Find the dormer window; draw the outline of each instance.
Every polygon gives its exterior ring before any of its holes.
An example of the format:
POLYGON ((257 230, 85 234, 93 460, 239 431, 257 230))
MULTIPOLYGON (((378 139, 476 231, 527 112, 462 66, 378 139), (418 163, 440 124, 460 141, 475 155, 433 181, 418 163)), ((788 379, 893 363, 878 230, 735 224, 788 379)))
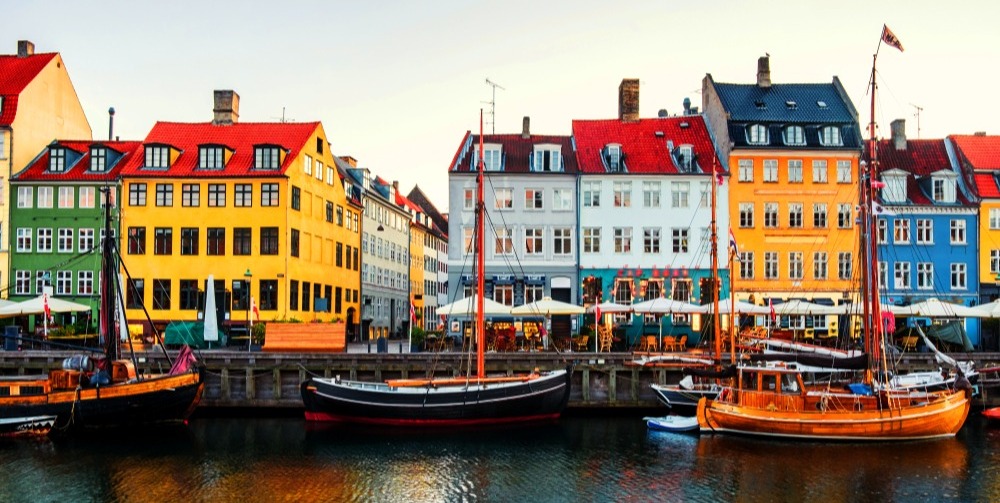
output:
POLYGON ((804 130, 802 126, 788 126, 783 130, 784 142, 787 145, 805 145, 804 130))
POLYGON ((765 102, 760 100, 756 100, 754 104, 757 109, 764 110, 767 108, 765 102))
POLYGON ((563 171, 561 152, 561 148, 557 145, 535 145, 532 157, 532 171, 541 172, 559 172, 563 171))
POLYGON ((255 149, 255 169, 278 169, 281 164, 280 156, 281 148, 274 146, 257 146, 255 149))
POLYGON ((64 172, 66 168, 66 150, 60 147, 50 148, 49 169, 50 172, 64 172))
POLYGON ((907 198, 906 189, 906 173, 894 169, 895 173, 886 173, 883 177, 883 181, 886 185, 882 192, 882 197, 886 202, 899 203, 905 202, 907 198))
POLYGON ((797 109, 797 104, 795 101, 789 100, 785 102, 787 108, 791 110, 797 109))
POLYGON ((169 167, 170 159, 170 147, 159 145, 147 145, 145 148, 145 168, 162 169, 166 169, 169 167))
POLYGON ((748 137, 747 138, 748 143, 756 145, 765 145, 769 143, 767 127, 761 124, 753 124, 748 126, 747 133, 748 137))
POLYGON ((817 101, 817 106, 821 109, 827 109, 828 107, 827 103, 824 101, 817 101))
POLYGON ((841 146, 843 145, 840 132, 840 128, 837 126, 823 126, 820 131, 820 141, 823 146, 841 146))
POLYGON ((609 172, 617 173, 620 172, 624 172, 624 164, 622 156, 622 149, 620 144, 611 144, 606 145, 602 156, 605 164, 609 172))
POLYGON ((691 172, 693 161, 693 146, 685 144, 678 147, 676 155, 678 165, 682 171, 691 172))
POLYGON ((107 149, 103 147, 91 147, 90 152, 90 171, 95 172, 102 172, 106 171, 107 165, 107 149))
MULTIPOLYGON (((491 145, 487 143, 484 147, 484 171, 503 171, 502 158, 502 149, 501 145, 495 144, 491 145)), ((479 156, 479 152, 477 148, 473 153, 472 164, 472 171, 478 171, 479 156)))
POLYGON ((932 187, 932 195, 935 202, 946 203, 954 203, 956 200, 956 193, 955 180, 949 178, 934 176, 931 181, 932 187))
POLYGON ((220 146, 203 146, 199 148, 199 169, 222 169, 224 166, 224 148, 220 146))

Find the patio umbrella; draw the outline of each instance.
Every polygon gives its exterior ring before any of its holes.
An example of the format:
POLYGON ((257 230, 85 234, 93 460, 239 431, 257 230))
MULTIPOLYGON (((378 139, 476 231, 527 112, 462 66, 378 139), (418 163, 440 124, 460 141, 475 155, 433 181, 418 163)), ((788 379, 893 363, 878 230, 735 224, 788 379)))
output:
POLYGON ((959 318, 972 317, 979 318, 990 317, 986 312, 958 304, 954 304, 942 301, 936 298, 932 298, 919 302, 906 306, 891 306, 890 309, 897 317, 924 317, 959 318))
POLYGON ((519 315, 571 315, 582 314, 586 312, 585 308, 577 305, 555 300, 550 297, 545 297, 540 300, 519 306, 510 309, 510 314, 519 315))
MULTIPOLYGON (((436 311, 438 315, 452 316, 471 315, 475 314, 476 306, 476 297, 467 297, 445 305, 438 307, 436 311)), ((484 299, 483 315, 507 315, 511 314, 511 307, 489 299, 484 299)))
MULTIPOLYGON (((10 317, 37 314, 42 314, 45 310, 43 294, 34 298, 21 302, 16 303, 0 308, 0 317, 10 317)), ((57 313, 73 312, 90 311, 92 307, 50 296, 47 300, 49 312, 59 312, 57 313)))
POLYGON ((982 317, 993 318, 1000 318, 1000 298, 991 302, 971 307, 970 309, 977 311, 986 316, 982 317))
POLYGON ((774 311, 777 316, 800 315, 831 315, 840 314, 841 310, 836 307, 817 304, 804 301, 798 299, 794 299, 789 301, 774 305, 774 311))
POLYGON ((643 314, 687 314, 700 313, 701 306, 697 305, 660 297, 654 299, 645 301, 632 305, 633 312, 643 314))
POLYGON ((218 331, 218 326, 215 297, 214 277, 211 273, 207 279, 206 290, 204 320, 204 331, 203 340, 207 342, 215 342, 219 340, 218 331))
MULTIPOLYGON (((735 312, 738 314, 763 315, 770 314, 770 309, 766 306, 762 306, 738 300, 735 304, 735 312)), ((719 299, 719 314, 728 315, 733 311, 730 299, 719 299)), ((711 314, 713 305, 711 303, 700 306, 701 314, 711 314)))
POLYGON ((589 313, 594 312, 599 309, 601 313, 627 313, 632 311, 632 306, 623 305, 612 302, 605 302, 590 306, 585 310, 589 313))

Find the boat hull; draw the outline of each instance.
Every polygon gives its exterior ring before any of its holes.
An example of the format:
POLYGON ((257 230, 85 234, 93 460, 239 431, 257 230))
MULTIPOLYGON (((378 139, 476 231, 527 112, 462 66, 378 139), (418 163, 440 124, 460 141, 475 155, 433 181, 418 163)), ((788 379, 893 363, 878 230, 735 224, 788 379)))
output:
POLYGON ((658 400, 675 412, 682 415, 693 415, 697 410, 699 401, 703 398, 714 399, 718 396, 720 388, 717 384, 711 383, 696 383, 690 390, 677 385, 661 385, 655 384, 651 385, 658 400))
POLYGON ((954 436, 964 423, 970 409, 970 400, 965 392, 957 391, 928 396, 926 402, 913 402, 903 405, 881 407, 859 401, 861 411, 854 407, 842 409, 819 410, 823 407, 789 406, 794 400, 781 401, 780 395, 766 405, 759 401, 750 406, 718 400, 704 399, 698 403, 697 417, 702 433, 732 433, 756 436, 853 441, 880 441, 928 439, 954 436))
POLYGON ((447 385, 404 386, 320 378, 308 379, 301 384, 306 420, 382 425, 440 426, 497 424, 551 420, 559 418, 569 399, 571 371, 566 369, 546 372, 525 381, 495 382, 480 384, 474 380, 464 384, 454 384, 452 379, 447 385))
POLYGON ((46 416, 36 416, 6 417, 0 418, 0 437, 9 437, 26 436, 45 435, 49 433, 56 420, 56 416, 52 415, 46 416))
POLYGON ((655 431, 678 432, 696 432, 700 429, 697 419, 692 416, 685 416, 669 415, 661 417, 649 417, 645 418, 648 429, 655 431))

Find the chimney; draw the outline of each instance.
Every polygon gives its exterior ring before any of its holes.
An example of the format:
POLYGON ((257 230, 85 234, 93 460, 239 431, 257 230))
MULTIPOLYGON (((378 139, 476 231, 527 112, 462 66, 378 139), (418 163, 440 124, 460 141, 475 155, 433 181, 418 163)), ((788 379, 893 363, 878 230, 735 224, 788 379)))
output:
POLYGON ((892 139, 895 150, 907 150, 907 142, 905 132, 905 119, 897 119, 892 121, 890 126, 892 139))
POLYGON ((624 122, 639 122, 639 79, 623 79, 619 87, 619 119, 624 122))
POLYGON ((530 117, 526 115, 523 119, 522 132, 521 137, 525 139, 530 138, 531 134, 530 133, 530 117))
POLYGON ((340 159, 347 163, 348 164, 353 168, 357 168, 357 160, 351 156, 350 156, 344 155, 346 156, 340 156, 340 159))
POLYGON ((18 51, 17 53, 18 57, 23 58, 29 56, 34 55, 34 45, 32 42, 25 40, 19 40, 18 43, 18 51))
POLYGON ((239 99, 239 95, 232 90, 214 90, 214 104, 213 113, 214 111, 213 125, 231 125, 238 122, 239 99))
POLYGON ((758 58, 757 83, 758 87, 765 88, 770 88, 771 86, 770 70, 769 65, 769 55, 758 58))

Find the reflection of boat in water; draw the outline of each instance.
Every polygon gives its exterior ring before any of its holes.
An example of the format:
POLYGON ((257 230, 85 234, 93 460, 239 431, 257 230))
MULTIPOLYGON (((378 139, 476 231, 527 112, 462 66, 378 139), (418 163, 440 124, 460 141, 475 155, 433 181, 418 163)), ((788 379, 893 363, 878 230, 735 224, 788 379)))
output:
POLYGON ((485 337, 484 288, 485 272, 485 229, 483 132, 481 128, 479 139, 480 152, 477 173, 477 198, 474 255, 476 274, 475 299, 476 375, 438 379, 400 379, 378 383, 314 377, 303 382, 300 387, 307 420, 387 425, 436 426, 497 424, 558 419, 568 401, 572 376, 570 368, 512 376, 487 376, 484 365, 485 337))
POLYGON ((46 416, 34 416, 8 417, 0 418, 0 437, 24 436, 37 435, 44 435, 48 433, 54 425, 56 418, 53 414, 46 416))

